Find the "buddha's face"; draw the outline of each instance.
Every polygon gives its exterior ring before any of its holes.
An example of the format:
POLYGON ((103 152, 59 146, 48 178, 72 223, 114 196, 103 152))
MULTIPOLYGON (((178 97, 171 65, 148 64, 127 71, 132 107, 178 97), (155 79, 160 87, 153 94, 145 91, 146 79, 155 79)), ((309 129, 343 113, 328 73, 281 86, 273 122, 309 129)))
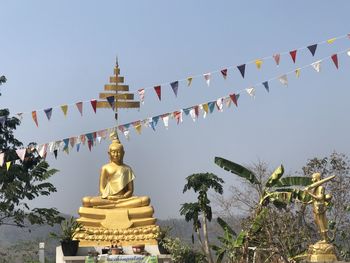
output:
POLYGON ((117 164, 123 164, 124 150, 122 146, 120 145, 111 145, 109 149, 109 153, 110 159, 111 161, 117 164))

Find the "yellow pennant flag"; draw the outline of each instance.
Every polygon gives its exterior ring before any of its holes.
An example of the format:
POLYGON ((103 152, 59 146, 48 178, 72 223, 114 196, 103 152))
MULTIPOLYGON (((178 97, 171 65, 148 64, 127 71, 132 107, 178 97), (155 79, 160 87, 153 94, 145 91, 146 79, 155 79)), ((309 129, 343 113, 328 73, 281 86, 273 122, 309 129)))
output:
POLYGON ((140 122, 138 122, 138 123, 134 125, 134 126, 135 129, 140 136, 141 132, 142 127, 140 122))
POLYGON ((193 78, 194 77, 189 77, 187 78, 188 84, 187 86, 189 87, 191 85, 193 78))
POLYGON ((226 106, 228 109, 231 105, 231 101, 233 101, 229 98, 224 99, 226 100, 226 106))
POLYGON ((297 68, 295 71, 296 77, 299 78, 300 74, 300 68, 297 68))
POLYGON ((61 108, 63 112, 65 117, 66 117, 68 108, 68 105, 62 105, 61 108))
POLYGON ((8 171, 11 165, 11 161, 7 161, 9 162, 6 162, 6 167, 7 171, 8 171))
POLYGON ((209 108, 207 103, 203 104, 202 105, 203 109, 207 114, 209 112, 209 108))
POLYGON ((260 69, 262 65, 263 61, 261 59, 257 59, 255 62, 257 68, 260 69))
POLYGON ((328 44, 332 44, 336 39, 337 38, 330 38, 332 39, 328 39, 327 42, 328 44))

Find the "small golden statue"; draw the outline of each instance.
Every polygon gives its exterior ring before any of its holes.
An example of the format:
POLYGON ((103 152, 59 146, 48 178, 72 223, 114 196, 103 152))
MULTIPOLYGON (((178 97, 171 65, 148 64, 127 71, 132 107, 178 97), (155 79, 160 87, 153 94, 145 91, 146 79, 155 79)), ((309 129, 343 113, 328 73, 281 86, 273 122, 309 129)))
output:
POLYGON ((77 236, 80 241, 80 246, 101 246, 114 244, 119 245, 152 244, 157 244, 156 238, 159 231, 159 227, 155 225, 156 220, 153 216, 154 210, 150 205, 150 198, 146 196, 141 197, 133 196, 133 186, 135 177, 130 166, 123 163, 124 149, 117 136, 113 136, 111 144, 108 151, 110 162, 102 166, 100 176, 99 190, 100 196, 87 196, 82 199, 83 206, 79 210, 80 217, 78 220, 84 227, 77 236))
POLYGON ((312 184, 304 190, 313 198, 309 203, 313 205, 313 214, 315 222, 322 238, 323 239, 314 244, 309 246, 308 254, 307 258, 308 262, 332 262, 337 261, 337 259, 334 246, 329 242, 328 231, 328 221, 326 216, 326 212, 330 201, 332 196, 329 194, 325 194, 325 189, 323 184, 331 180, 335 177, 334 175, 321 180, 321 173, 314 173, 312 176, 312 184))

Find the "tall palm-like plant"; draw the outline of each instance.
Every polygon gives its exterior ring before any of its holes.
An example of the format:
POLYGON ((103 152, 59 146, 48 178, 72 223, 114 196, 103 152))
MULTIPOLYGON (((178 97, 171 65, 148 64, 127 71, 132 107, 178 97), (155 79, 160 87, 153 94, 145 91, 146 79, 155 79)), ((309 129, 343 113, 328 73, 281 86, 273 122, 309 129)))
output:
POLYGON ((185 216, 185 219, 187 222, 192 221, 194 230, 197 235, 199 241, 201 246, 202 250, 207 257, 209 263, 213 263, 213 260, 210 248, 208 234, 207 226, 207 222, 212 220, 212 210, 210 205, 210 201, 207 194, 209 189, 213 189, 216 193, 223 194, 223 188, 221 184, 225 182, 220 178, 214 174, 210 173, 200 173, 196 174, 192 174, 186 178, 187 182, 184 187, 183 192, 185 192, 192 189, 196 194, 198 192, 197 202, 181 204, 180 214, 185 216), (203 242, 202 240, 200 232, 201 228, 203 231, 203 242))

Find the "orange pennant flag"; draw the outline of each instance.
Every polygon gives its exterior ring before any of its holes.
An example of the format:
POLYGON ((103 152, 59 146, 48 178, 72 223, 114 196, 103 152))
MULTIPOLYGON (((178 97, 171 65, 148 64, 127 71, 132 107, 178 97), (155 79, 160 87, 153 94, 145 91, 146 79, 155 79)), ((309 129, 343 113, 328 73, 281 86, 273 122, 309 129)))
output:
POLYGON ((68 105, 62 105, 61 108, 63 112, 65 117, 67 116, 68 105))
POLYGON ((32 111, 32 117, 37 127, 38 127, 38 124, 37 115, 36 111, 32 111))

